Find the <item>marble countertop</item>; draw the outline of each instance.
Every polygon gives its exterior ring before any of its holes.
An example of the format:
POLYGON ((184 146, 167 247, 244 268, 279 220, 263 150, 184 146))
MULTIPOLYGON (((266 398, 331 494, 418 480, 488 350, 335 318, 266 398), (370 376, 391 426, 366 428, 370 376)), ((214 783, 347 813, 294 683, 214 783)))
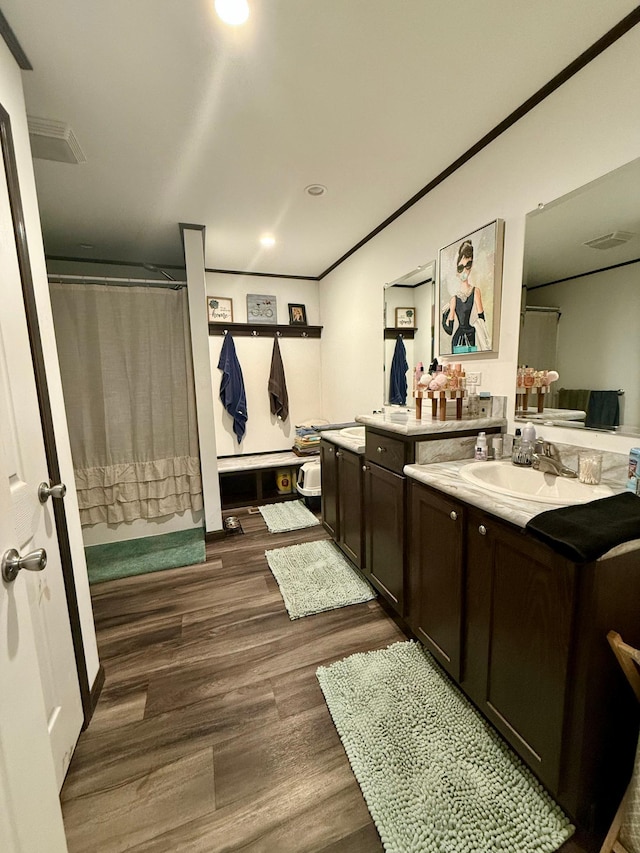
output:
POLYGON ((320 433, 322 439, 325 439, 343 448, 359 454, 365 453, 365 443, 364 439, 358 440, 350 438, 342 434, 340 430, 324 430, 320 433))
MULTIPOLYGON (((560 507, 560 505, 536 502, 493 492, 467 482, 460 477, 460 467, 469 464, 484 464, 469 459, 464 460, 436 463, 427 465, 408 465, 403 469, 406 476, 437 489, 515 525, 523 529, 529 520, 542 512, 560 507)), ((640 539, 616 546, 599 559, 605 559, 627 552, 640 549, 640 539)), ((603 479, 601 483, 610 487, 613 492, 624 492, 624 486, 618 481, 603 479)))
POLYGON ((431 414, 425 414, 422 419, 418 420, 410 415, 404 416, 391 413, 382 413, 369 415, 357 415, 355 419, 359 424, 406 436, 417 436, 430 434, 447 433, 470 430, 475 431, 493 427, 506 427, 507 419, 496 417, 472 418, 466 417, 460 420, 450 420, 442 421, 432 418, 431 414))

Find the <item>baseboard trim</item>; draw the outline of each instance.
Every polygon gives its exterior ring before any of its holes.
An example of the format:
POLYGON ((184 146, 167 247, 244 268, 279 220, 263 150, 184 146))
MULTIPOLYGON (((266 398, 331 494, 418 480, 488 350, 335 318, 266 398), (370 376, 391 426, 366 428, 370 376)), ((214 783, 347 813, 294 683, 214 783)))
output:
POLYGON ((104 667, 100 664, 99 669, 90 691, 90 699, 88 715, 86 715, 83 725, 83 731, 88 727, 96 708, 105 682, 106 675, 104 667))
POLYGON ((225 531, 223 529, 216 531, 205 532, 205 543, 217 541, 224 539, 226 535, 225 531))

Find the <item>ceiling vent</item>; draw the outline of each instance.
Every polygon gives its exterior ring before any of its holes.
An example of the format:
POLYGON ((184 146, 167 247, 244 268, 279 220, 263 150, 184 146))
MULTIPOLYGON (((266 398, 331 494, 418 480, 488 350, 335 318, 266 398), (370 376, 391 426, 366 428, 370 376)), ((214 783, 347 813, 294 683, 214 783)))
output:
POLYGON ((79 164, 86 163, 86 158, 70 126, 62 122, 27 116, 32 156, 34 158, 73 164, 79 164))
POLYGON ((593 239, 582 244, 591 248, 604 250, 613 248, 621 245, 632 239, 636 235, 630 232, 624 231, 615 231, 593 239))

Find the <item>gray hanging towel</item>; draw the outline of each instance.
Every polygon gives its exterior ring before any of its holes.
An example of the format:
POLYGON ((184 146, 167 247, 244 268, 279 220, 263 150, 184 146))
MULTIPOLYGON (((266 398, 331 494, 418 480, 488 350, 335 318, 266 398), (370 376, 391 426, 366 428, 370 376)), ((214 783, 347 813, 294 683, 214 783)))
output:
POLYGON ((270 409, 271 413, 280 417, 283 422, 287 420, 289 413, 288 393, 287 390, 283 364, 277 337, 274 337, 274 342, 268 387, 270 402, 270 409))

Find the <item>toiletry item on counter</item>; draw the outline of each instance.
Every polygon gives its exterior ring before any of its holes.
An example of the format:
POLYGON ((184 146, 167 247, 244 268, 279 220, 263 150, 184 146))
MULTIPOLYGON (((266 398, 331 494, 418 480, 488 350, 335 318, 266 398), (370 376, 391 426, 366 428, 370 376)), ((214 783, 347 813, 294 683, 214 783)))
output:
POLYGON ((525 426, 522 431, 522 439, 525 441, 529 441, 533 445, 536 439, 536 431, 533 423, 529 422, 525 426))
POLYGON ((503 455, 503 435, 494 435, 491 440, 491 444, 493 452, 493 457, 497 460, 502 459, 503 455))
POLYGON ((626 487, 626 489, 637 495, 640 495, 640 447, 638 448, 631 448, 629 454, 628 477, 626 487))
POLYGON ((468 407, 467 409, 469 417, 474 418, 479 418, 480 408, 479 398, 476 392, 472 391, 468 397, 468 407))
POLYGON ((520 466, 532 466, 533 443, 528 439, 526 439, 520 429, 516 429, 516 438, 514 442, 512 454, 512 464, 520 466))
POLYGON ((580 482, 591 485, 597 485, 601 482, 603 456, 601 452, 587 449, 578 451, 578 478, 580 482))
POLYGON ((488 453, 486 433, 482 430, 478 435, 476 440, 474 458, 479 461, 486 461, 488 457, 488 453))

